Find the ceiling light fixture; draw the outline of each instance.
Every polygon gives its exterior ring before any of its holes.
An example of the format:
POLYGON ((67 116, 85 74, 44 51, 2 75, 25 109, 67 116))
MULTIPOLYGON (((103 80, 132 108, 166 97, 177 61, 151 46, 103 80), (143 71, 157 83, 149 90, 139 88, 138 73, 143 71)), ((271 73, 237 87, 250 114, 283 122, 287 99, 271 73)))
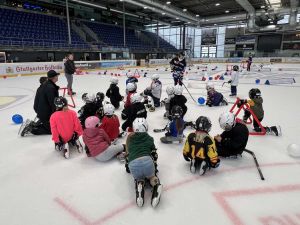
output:
POLYGON ((196 17, 200 17, 199 16, 197 13, 196 17))
POLYGON ((145 6, 144 5, 144 9, 147 9, 149 7, 145 6))
POLYGON ((216 3, 215 6, 220 6, 220 3, 216 3))
POLYGON ((264 9, 265 7, 265 5, 262 5, 261 8, 264 9))
POLYGON ((236 16, 233 16, 233 19, 236 19, 236 16))
POLYGON ((231 11, 227 10, 226 9, 225 13, 229 13, 231 11))
POLYGON ((168 5, 172 3, 169 1, 166 2, 167 6, 168 5))
POLYGON ((176 16, 176 20, 179 20, 178 16, 177 18, 176 16))
POLYGON ((163 15, 167 14, 163 12, 162 15, 163 15))
POLYGON ((183 12, 186 12, 188 10, 185 8, 184 7, 183 12))

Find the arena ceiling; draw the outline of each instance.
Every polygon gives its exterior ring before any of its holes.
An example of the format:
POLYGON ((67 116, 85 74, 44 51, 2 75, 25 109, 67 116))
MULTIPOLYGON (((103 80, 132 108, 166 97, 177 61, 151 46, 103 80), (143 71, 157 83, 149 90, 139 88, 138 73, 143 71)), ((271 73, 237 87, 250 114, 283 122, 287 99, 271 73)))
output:
MULTIPOLYGON (((84 5, 88 7, 94 7, 104 11, 110 11, 114 15, 119 15, 119 18, 125 8, 127 18, 131 17, 139 20, 141 24, 146 25, 159 23, 161 25, 178 25, 187 24, 197 26, 202 26, 218 24, 246 22, 251 14, 258 19, 271 19, 266 15, 270 14, 274 18, 279 15, 291 12, 294 8, 300 12, 299 7, 300 7, 299 0, 169 0, 171 1, 163 0, 90 0, 86 1, 82 0, 67 0, 72 4, 84 5)), ((65 0, 51 0, 54 2, 61 2, 61 4, 65 4, 65 0)))

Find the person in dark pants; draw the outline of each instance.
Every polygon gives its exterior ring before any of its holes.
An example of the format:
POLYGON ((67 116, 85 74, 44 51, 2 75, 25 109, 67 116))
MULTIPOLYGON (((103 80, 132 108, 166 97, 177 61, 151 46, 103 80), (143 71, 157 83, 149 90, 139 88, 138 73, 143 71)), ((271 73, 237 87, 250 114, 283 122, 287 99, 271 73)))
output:
POLYGON ((65 76, 67 80, 68 95, 74 95, 77 93, 73 92, 73 88, 72 90, 73 81, 73 74, 75 73, 76 69, 74 61, 74 55, 72 53, 68 53, 68 55, 66 57, 66 61, 64 63, 65 69, 65 76))
POLYGON ((218 155, 224 157, 232 157, 230 156, 236 157, 237 155, 241 155, 245 149, 248 141, 249 133, 247 126, 242 123, 239 123, 235 121, 235 116, 233 113, 229 112, 225 112, 220 115, 219 119, 220 127, 225 131, 220 135, 218 135, 214 137, 217 149, 218 155))
POLYGON ((180 53, 180 54, 175 56, 169 63, 170 63, 171 70, 173 75, 174 82, 174 86, 178 85, 176 84, 182 85, 183 76, 185 69, 186 65, 186 61, 185 58, 184 53, 180 53))
POLYGON ((53 70, 50 70, 47 74, 48 80, 42 84, 39 88, 35 97, 34 104, 34 109, 37 114, 38 122, 28 120, 21 126, 20 133, 22 137, 29 133, 36 135, 51 134, 50 123, 50 118, 52 114, 57 110, 54 104, 54 99, 59 96, 59 91, 58 93, 59 87, 55 84, 58 80, 58 75, 60 74, 53 70))
POLYGON ((253 61, 252 56, 250 53, 247 61, 247 71, 250 71, 252 62, 253 61))

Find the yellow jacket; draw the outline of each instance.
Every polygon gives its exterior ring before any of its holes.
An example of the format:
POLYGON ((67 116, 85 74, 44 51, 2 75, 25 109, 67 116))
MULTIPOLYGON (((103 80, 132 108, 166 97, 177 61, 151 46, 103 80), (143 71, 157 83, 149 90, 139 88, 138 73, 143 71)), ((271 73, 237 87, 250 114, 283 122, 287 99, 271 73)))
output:
POLYGON ((218 161, 218 156, 214 139, 207 134, 208 133, 203 132, 195 131, 197 132, 190 133, 187 138, 184 147, 183 151, 183 155, 191 159, 196 159, 196 158, 204 160, 209 159, 212 165, 216 164, 218 161))

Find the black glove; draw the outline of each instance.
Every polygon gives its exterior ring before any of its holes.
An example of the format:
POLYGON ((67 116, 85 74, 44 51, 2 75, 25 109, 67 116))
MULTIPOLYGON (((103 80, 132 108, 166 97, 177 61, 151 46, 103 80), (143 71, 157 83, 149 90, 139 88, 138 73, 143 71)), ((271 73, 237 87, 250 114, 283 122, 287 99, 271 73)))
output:
POLYGON ((232 83, 231 79, 230 81, 229 79, 228 84, 232 83))
POLYGON ((238 108, 240 108, 243 104, 247 103, 247 99, 241 99, 237 104, 238 108))
POLYGON ((188 156, 184 155, 183 156, 186 161, 190 161, 190 158, 188 156))

